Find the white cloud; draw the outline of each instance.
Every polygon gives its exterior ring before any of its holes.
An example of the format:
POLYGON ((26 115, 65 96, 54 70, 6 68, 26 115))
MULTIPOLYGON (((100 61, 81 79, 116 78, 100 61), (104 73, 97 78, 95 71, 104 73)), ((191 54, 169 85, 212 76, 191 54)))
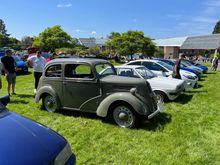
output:
POLYGON ((79 29, 74 30, 78 33, 82 31, 79 29))
POLYGON ((58 4, 57 7, 60 8, 64 6, 62 4, 58 4))
POLYGON ((70 3, 66 4, 58 4, 57 7, 60 8, 67 8, 72 7, 72 4, 70 3))
POLYGON ((68 4, 66 4, 65 7, 71 7, 73 5, 70 3, 68 4))
POLYGON ((97 32, 96 31, 92 31, 91 34, 95 35, 97 32))

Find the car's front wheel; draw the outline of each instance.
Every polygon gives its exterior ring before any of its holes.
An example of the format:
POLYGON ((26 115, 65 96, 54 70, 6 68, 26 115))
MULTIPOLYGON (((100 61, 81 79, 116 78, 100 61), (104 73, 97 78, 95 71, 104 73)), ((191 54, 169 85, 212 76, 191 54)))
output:
POLYGON ((159 101, 160 99, 161 103, 162 101, 163 103, 166 98, 165 94, 163 92, 159 91, 154 91, 159 101))
POLYGON ((137 124, 137 116, 135 112, 131 106, 129 105, 123 104, 119 105, 121 104, 114 106, 112 116, 114 120, 117 125, 123 128, 132 128, 136 126, 137 124))
POLYGON ((44 96, 42 101, 43 103, 43 109, 47 110, 49 112, 54 112, 58 109, 57 102, 56 98, 53 96, 49 94, 48 94, 44 96))

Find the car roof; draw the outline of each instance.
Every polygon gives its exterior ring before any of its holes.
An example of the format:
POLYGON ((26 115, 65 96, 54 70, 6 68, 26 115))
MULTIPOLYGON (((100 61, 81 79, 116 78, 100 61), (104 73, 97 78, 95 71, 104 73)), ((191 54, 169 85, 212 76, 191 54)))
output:
POLYGON ((115 68, 132 68, 133 69, 142 67, 145 68, 145 66, 141 65, 121 65, 119 66, 115 66, 115 68))
POLYGON ((48 63, 48 64, 55 63, 64 63, 68 62, 66 63, 70 62, 83 63, 88 63, 92 65, 96 64, 97 63, 103 62, 104 63, 111 63, 106 60, 100 59, 83 58, 57 58, 59 59, 54 59, 49 62, 48 63))
POLYGON ((141 59, 137 60, 131 61, 129 63, 135 62, 139 62, 139 61, 143 62, 146 61, 153 62, 157 62, 159 60, 149 59, 141 59))

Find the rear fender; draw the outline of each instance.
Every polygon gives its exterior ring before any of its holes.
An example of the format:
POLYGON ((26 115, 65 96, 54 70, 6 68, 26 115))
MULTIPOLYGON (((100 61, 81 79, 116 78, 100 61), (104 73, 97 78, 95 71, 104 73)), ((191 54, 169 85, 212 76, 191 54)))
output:
POLYGON ((58 105, 58 108, 62 107, 61 106, 60 100, 58 95, 57 95, 55 91, 52 87, 48 86, 45 86, 41 88, 37 91, 37 93, 35 97, 35 103, 38 103, 42 98, 45 94, 50 94, 50 95, 55 97, 57 101, 58 105))

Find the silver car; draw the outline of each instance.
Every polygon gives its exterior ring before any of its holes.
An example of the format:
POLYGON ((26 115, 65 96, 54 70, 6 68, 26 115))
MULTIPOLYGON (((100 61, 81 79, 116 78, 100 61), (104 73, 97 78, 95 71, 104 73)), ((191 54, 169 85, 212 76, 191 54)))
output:
POLYGON ((66 109, 70 110, 95 113, 99 116, 104 117, 110 116, 120 127, 129 128, 136 126, 138 122, 138 117, 143 116, 150 119, 163 110, 163 104, 159 101, 154 93, 153 93, 149 83, 144 80, 117 76, 115 69, 111 63, 105 60, 80 58, 67 58, 63 59, 56 59, 51 61, 45 66, 43 74, 40 80, 35 99, 36 103, 42 99, 43 108, 50 112, 54 112, 59 109, 66 109), (110 68, 108 72, 102 73, 106 68, 110 68))

